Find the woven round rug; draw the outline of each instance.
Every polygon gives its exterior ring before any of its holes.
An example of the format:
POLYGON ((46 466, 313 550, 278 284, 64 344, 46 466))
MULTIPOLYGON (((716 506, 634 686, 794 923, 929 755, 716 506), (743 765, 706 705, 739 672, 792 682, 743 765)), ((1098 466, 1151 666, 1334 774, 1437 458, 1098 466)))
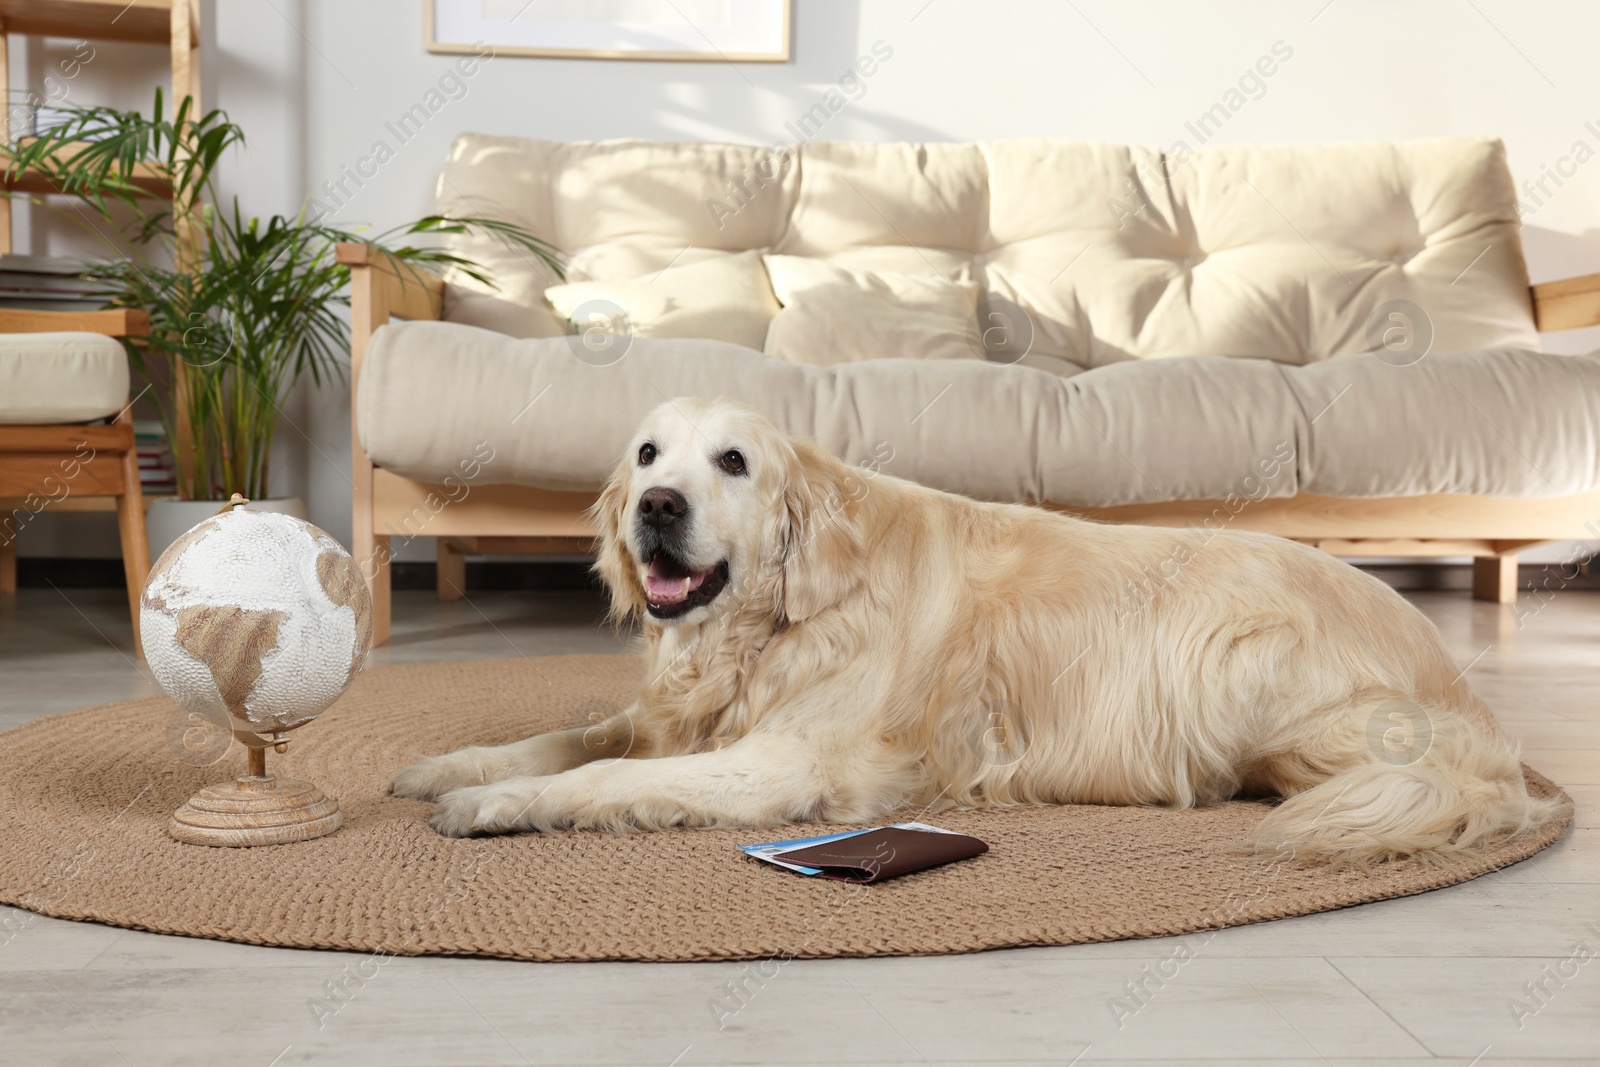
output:
MULTIPOLYGON (((388 778, 417 755, 519 739, 535 732, 600 720, 629 703, 639 675, 636 660, 617 656, 568 656, 391 667, 367 671, 335 706, 297 733, 273 772, 312 781, 338 800, 347 821, 321 840, 251 850, 178 844, 165 833, 170 814, 200 787, 245 772, 241 746, 208 767, 183 761, 185 720, 166 697, 111 704, 40 719, 0 735, 0 901, 52 916, 255 944, 407 954, 471 954, 537 960, 689 960, 930 954, 1170 935, 1316 912, 1448 886, 1521 860, 1557 840, 1566 824, 1507 843, 1478 858, 1445 864, 1391 863, 1361 872, 1241 857, 1230 849, 1265 812, 1263 803, 1241 801, 1185 811, 1083 805, 935 813, 924 820, 986 840, 991 851, 974 859, 867 887, 804 877, 743 856, 736 844, 829 832, 816 825, 766 830, 687 830, 626 835, 574 832, 452 840, 427 828, 431 804, 385 796, 388 778)), ((1561 795, 1557 786, 1529 770, 1530 788, 1540 796, 1561 795)))

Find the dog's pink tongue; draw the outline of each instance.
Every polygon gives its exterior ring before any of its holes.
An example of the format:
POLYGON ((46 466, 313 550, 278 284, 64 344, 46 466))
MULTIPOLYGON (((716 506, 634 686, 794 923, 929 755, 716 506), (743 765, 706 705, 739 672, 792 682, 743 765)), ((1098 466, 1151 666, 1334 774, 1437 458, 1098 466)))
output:
POLYGON ((652 573, 646 578, 647 594, 652 603, 661 604, 677 604, 687 598, 689 590, 689 578, 667 578, 652 573))
POLYGON ((686 576, 673 576, 663 573, 665 569, 659 559, 652 562, 646 577, 647 596, 651 602, 660 605, 676 604, 686 599, 691 591, 698 588, 708 575, 709 571, 694 572, 686 576))

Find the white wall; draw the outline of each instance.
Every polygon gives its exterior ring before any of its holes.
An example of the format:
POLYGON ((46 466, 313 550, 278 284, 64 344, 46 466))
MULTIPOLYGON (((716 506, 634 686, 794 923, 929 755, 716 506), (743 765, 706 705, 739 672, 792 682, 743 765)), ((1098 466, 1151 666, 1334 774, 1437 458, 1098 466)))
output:
MULTIPOLYGON (((1523 237, 1534 281, 1600 270, 1600 161, 1600 79, 1591 48, 1600 35, 1600 6, 1576 0, 1529 5, 1508 0, 1269 0, 1133 2, 1108 0, 795 0, 794 57, 789 64, 641 63, 495 57, 413 138, 401 146, 385 125, 422 98, 454 61, 423 51, 421 0, 217 0, 208 11, 207 93, 248 127, 250 146, 230 167, 226 178, 256 213, 291 209, 384 139, 396 154, 339 209, 339 220, 389 226, 429 211, 435 175, 452 137, 462 129, 570 140, 627 136, 771 143, 876 41, 887 42, 894 55, 825 129, 828 139, 970 140, 1033 136, 1198 145, 1187 124, 1222 100, 1277 41, 1293 52, 1269 80, 1243 84, 1243 101, 1210 143, 1403 138, 1490 133, 1504 138, 1530 209, 1523 237)), ((344 539, 349 533, 348 397, 331 388, 292 403, 276 463, 279 491, 307 496, 314 521, 344 539)), ((23 539, 23 553, 115 554, 108 529, 89 535, 41 527, 23 539)), ((97 61, 100 71, 165 76, 160 49, 135 48, 154 59, 97 61)), ((1600 330, 1548 339, 1551 350, 1584 351, 1600 345, 1600 330)), ((83 92, 108 90, 85 74, 83 92)))

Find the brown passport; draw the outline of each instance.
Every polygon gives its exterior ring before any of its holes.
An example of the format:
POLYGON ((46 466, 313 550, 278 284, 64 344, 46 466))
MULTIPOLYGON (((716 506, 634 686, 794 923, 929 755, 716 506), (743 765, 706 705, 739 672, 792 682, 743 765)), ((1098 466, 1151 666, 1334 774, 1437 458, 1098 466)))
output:
POLYGON ((782 853, 778 858, 784 862, 821 869, 817 876, 857 883, 872 883, 979 855, 988 851, 987 843, 967 835, 910 830, 896 827, 885 827, 847 838, 782 853))

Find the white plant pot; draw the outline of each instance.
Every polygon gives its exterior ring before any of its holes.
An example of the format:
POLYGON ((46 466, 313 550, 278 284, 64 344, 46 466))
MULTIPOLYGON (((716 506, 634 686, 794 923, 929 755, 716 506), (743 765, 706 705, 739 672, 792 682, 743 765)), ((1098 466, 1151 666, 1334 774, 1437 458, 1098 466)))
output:
MULTIPOLYGON (((186 532, 206 519, 212 517, 225 505, 226 501, 204 500, 182 500, 175 498, 159 497, 151 500, 146 512, 146 525, 152 563, 158 560, 163 551, 186 532)), ((249 510, 287 514, 305 520, 308 516, 303 500, 297 497, 262 500, 253 500, 245 507, 249 510)))

